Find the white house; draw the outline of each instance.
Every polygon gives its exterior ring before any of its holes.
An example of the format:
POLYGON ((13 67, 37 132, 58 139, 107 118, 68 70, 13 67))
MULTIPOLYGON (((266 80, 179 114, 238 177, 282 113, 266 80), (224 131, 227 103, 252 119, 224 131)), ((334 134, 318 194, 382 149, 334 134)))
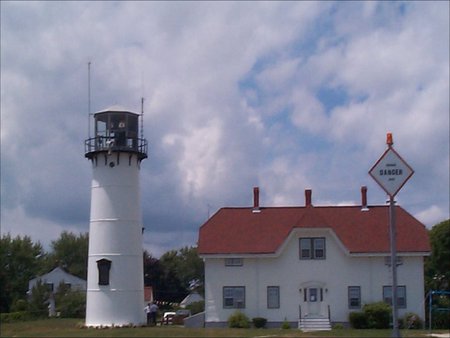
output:
MULTIPOLYGON (((389 206, 367 206, 367 189, 362 187, 362 206, 313 206, 311 200, 312 190, 305 190, 306 201, 305 206, 293 207, 259 207, 259 189, 254 187, 254 207, 222 208, 200 227, 198 251, 205 264, 205 327, 224 326, 232 313, 239 309, 250 318, 263 317, 268 320, 268 326, 280 326, 286 319, 293 327, 311 325, 311 320, 321 320, 326 328, 332 323, 348 323, 349 312, 360 311, 364 304, 380 301, 392 302, 389 239, 389 206)), ((423 259, 431 252, 426 227, 401 207, 396 206, 397 247, 398 253, 398 307, 400 316, 407 312, 414 312, 424 319, 424 286, 423 259)))
POLYGON ((61 283, 65 283, 71 290, 86 291, 86 281, 78 277, 68 273, 61 268, 57 267, 48 273, 30 280, 27 293, 30 294, 33 288, 39 280, 48 287, 49 291, 56 292, 58 287, 61 283))

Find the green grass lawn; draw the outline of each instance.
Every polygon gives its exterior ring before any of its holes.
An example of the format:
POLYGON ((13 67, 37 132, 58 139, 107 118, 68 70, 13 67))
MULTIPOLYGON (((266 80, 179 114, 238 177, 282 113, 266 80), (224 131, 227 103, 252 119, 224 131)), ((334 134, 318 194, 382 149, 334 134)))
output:
MULTIPOLYGON (((284 330, 278 329, 190 329, 177 326, 150 327, 130 328, 97 329, 89 328, 82 328, 84 321, 79 319, 45 319, 40 320, 10 323, 2 323, 0 328, 1 332, 1 337, 259 337, 263 338, 278 337, 386 337, 390 337, 392 331, 388 330, 362 330, 342 329, 325 332, 304 333, 296 329, 284 330)), ((425 337, 429 331, 419 330, 404 330, 401 337, 425 337)))

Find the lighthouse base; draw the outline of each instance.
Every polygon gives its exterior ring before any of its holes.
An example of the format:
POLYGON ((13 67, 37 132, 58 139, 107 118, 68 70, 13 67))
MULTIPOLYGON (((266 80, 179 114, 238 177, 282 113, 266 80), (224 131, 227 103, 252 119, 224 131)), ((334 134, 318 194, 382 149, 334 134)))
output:
POLYGON ((85 325, 88 327, 109 327, 132 326, 141 326, 146 324, 143 300, 144 299, 142 290, 134 291, 107 290, 109 291, 88 290, 86 313, 86 320, 85 325))

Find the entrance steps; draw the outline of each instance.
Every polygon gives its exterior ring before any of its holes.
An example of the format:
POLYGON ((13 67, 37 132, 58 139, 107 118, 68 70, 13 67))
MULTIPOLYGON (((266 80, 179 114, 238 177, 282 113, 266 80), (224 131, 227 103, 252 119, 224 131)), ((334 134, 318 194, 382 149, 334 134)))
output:
POLYGON ((303 331, 305 332, 318 331, 330 331, 331 329, 331 324, 328 318, 324 317, 304 317, 299 320, 299 323, 298 328, 303 331))

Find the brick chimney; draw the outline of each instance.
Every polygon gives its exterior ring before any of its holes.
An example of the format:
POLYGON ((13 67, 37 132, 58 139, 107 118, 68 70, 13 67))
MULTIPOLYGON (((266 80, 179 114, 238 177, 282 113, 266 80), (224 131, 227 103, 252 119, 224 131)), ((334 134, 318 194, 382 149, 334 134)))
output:
POLYGON ((251 210, 255 213, 260 212, 259 201, 259 187, 254 187, 253 190, 253 202, 254 200, 253 206, 253 210, 251 210))
POLYGON ((367 211, 369 210, 367 204, 367 188, 366 186, 362 186, 361 189, 361 211, 367 211))
POLYGON ((312 190, 310 189, 305 189, 305 206, 307 207, 312 206, 312 190))

